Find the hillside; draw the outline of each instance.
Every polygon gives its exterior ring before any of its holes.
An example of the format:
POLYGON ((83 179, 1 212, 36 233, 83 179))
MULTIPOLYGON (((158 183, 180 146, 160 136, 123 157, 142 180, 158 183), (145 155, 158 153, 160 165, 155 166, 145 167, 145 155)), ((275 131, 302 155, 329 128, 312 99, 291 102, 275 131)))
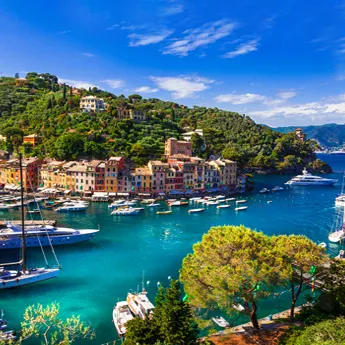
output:
POLYGON ((313 152, 315 145, 314 141, 301 142, 292 134, 282 134, 262 125, 258 125, 248 117, 236 113, 213 108, 197 107, 189 108, 173 102, 166 102, 155 98, 143 99, 140 95, 120 96, 95 88, 87 90, 73 88, 67 85, 59 84, 56 76, 49 74, 28 73, 25 78, 0 77, 0 134, 7 138, 7 142, 2 142, 1 147, 11 151, 18 147, 22 148, 27 155, 42 156, 68 160, 84 158, 105 158, 111 155, 124 155, 137 164, 145 164, 149 159, 162 158, 164 151, 164 143, 167 138, 172 137, 180 138, 184 128, 188 127, 192 129, 199 128, 203 129, 204 137, 192 136, 193 146, 196 154, 207 158, 211 155, 221 155, 225 158, 236 160, 243 166, 253 166, 268 169, 286 170, 313 161, 309 166, 321 170, 327 170, 327 166, 316 160, 313 152), (91 95, 103 98, 107 104, 106 111, 98 113, 84 113, 79 110, 80 97, 91 95), (132 109, 146 112, 148 120, 138 123, 128 119, 121 120, 118 113, 119 109, 132 109), (38 134, 42 142, 33 148, 30 144, 22 144, 23 135, 38 134))
MULTIPOLYGON (((319 143, 321 147, 326 148, 340 148, 344 146, 345 142, 345 125, 333 124, 326 124, 319 126, 309 126, 301 127, 308 137, 315 140, 319 143)), ((288 133, 296 129, 298 127, 279 127, 273 129, 283 133, 288 133)))

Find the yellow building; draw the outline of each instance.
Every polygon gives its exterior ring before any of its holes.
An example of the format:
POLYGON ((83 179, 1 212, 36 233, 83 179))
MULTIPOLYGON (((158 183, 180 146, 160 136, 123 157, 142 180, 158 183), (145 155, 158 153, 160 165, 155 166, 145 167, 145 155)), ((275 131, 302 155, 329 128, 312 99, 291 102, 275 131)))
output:
POLYGON ((103 111, 105 108, 104 100, 102 98, 98 98, 94 96, 85 96, 87 97, 82 97, 80 100, 80 108, 82 111, 89 112, 94 112, 103 111))

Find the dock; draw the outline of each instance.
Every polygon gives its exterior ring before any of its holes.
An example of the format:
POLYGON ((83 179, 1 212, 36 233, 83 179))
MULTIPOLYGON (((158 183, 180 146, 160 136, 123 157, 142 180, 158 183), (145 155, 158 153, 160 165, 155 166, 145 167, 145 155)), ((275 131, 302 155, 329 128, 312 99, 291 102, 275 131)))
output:
MULTIPOLYGON (((57 222, 56 220, 25 220, 25 224, 26 226, 33 225, 45 225, 56 226, 57 222)), ((21 221, 19 220, 11 220, 10 222, 15 225, 21 225, 21 221)), ((0 220, 0 228, 2 227, 6 227, 6 221, 2 220, 0 220)))

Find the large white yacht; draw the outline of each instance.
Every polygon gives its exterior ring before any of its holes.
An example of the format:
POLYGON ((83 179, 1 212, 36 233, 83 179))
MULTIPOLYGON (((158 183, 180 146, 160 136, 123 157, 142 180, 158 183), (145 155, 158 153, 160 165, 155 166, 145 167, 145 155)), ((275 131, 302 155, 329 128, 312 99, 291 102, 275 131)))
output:
MULTIPOLYGON (((56 227, 48 225, 40 225, 36 226, 25 226, 25 231, 26 247, 35 247, 55 245, 64 245, 87 241, 94 237, 99 230, 97 229, 86 229, 78 230, 70 228, 56 227)), ((7 228, 0 230, 0 249, 8 249, 21 248, 22 244, 22 228, 11 223, 7 223, 7 228)))
POLYGON ((285 183, 286 185, 295 186, 330 186, 335 184, 338 180, 325 178, 319 176, 315 176, 311 174, 304 168, 302 175, 299 175, 291 179, 287 182, 285 183))
POLYGON ((134 315, 139 317, 142 319, 144 319, 152 314, 154 309, 154 306, 150 301, 147 296, 147 293, 144 289, 142 292, 138 293, 128 293, 127 298, 126 300, 130 309, 134 315))

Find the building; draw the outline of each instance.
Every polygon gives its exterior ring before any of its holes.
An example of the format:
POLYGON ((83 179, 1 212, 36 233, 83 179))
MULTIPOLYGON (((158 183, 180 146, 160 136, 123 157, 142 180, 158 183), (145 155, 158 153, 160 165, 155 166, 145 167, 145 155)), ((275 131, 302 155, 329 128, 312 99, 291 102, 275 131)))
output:
POLYGON ((156 194, 157 195, 165 192, 165 184, 166 172, 169 168, 169 164, 168 163, 164 163, 160 161, 149 161, 148 166, 151 172, 152 178, 152 193, 156 194))
POLYGON ((138 193, 147 193, 151 194, 152 192, 152 188, 151 190, 152 184, 152 175, 151 171, 149 167, 142 167, 140 168, 136 168, 134 174, 134 180, 135 192, 138 193))
POLYGON ((80 100, 80 108, 82 111, 89 112, 96 112, 103 111, 105 108, 104 100, 102 98, 98 98, 94 96, 85 96, 87 97, 82 97, 80 100))
POLYGON ((191 157, 190 161, 195 164, 194 165, 194 185, 193 189, 196 191, 203 191, 205 187, 204 180, 205 182, 205 160, 201 158, 197 157, 191 157))
POLYGON ((108 192, 115 193, 119 191, 118 184, 119 186, 118 180, 121 180, 122 178, 125 165, 124 158, 122 157, 110 157, 105 163, 105 191, 108 192))
POLYGON ((62 170, 62 168, 65 163, 65 161, 52 161, 42 165, 39 170, 39 186, 45 188, 53 188, 57 186, 57 185, 62 188, 66 188, 66 174, 64 170, 62 170), (63 172, 64 177, 61 179, 63 180, 61 183, 59 176, 58 178, 58 174, 62 172, 63 172))
POLYGON ((203 135, 203 130, 201 129, 197 129, 194 131, 190 131, 182 134, 183 139, 186 141, 191 141, 191 138, 193 134, 197 134, 202 137, 203 135))
POLYGON ((6 142, 7 140, 6 136, 0 135, 0 141, 2 141, 6 142))
POLYGON ((235 188, 237 183, 237 163, 233 161, 225 159, 220 160, 219 158, 218 160, 212 161, 208 164, 215 166, 213 167, 218 171, 220 187, 235 188))
POLYGON ((0 160, 8 160, 10 155, 9 156, 9 152, 4 150, 1 150, 0 148, 0 160))
POLYGON ((296 128, 295 130, 295 134, 298 140, 299 140, 304 143, 305 141, 306 143, 306 135, 301 128, 296 128))
POLYGON ((101 161, 95 168, 95 190, 98 191, 105 191, 105 162, 103 162, 101 161))
POLYGON ((130 118, 130 109, 129 109, 125 107, 118 107, 117 110, 117 116, 119 120, 122 120, 130 118))
POLYGON ((23 141, 25 145, 25 143, 27 144, 31 144, 32 146, 36 146, 39 142, 40 141, 40 137, 36 134, 32 134, 30 135, 24 136, 23 141))
POLYGON ((192 146, 190 142, 186 141, 180 141, 174 138, 169 138, 165 143, 165 157, 169 158, 170 157, 176 154, 182 154, 191 157, 192 155, 192 146))
POLYGON ((130 117, 133 121, 138 122, 146 121, 147 117, 146 116, 146 111, 134 109, 131 109, 130 112, 130 117))

